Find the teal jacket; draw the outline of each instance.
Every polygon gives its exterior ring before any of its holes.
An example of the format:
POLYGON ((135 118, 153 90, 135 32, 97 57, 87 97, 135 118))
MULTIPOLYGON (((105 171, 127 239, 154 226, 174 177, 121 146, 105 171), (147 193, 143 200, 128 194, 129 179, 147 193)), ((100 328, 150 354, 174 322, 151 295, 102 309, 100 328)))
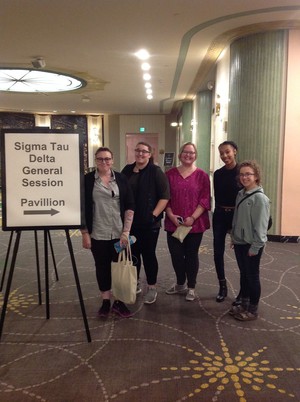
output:
POLYGON ((270 213, 270 200, 263 192, 263 187, 257 187, 250 191, 246 192, 245 189, 240 190, 236 199, 236 207, 234 212, 231 235, 233 244, 241 245, 250 244, 249 252, 256 255, 261 247, 267 242, 267 236, 268 224, 270 213), (249 197, 237 207, 240 202, 246 195, 258 190, 262 191, 249 197))

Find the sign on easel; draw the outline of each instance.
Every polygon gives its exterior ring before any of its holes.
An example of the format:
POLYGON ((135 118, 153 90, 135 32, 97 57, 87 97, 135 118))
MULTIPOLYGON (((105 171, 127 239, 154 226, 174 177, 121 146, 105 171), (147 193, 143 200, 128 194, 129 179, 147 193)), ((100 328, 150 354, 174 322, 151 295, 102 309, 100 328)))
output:
POLYGON ((83 207, 82 203, 83 197, 83 145, 78 133, 63 132, 59 130, 51 130, 38 132, 37 129, 32 131, 26 130, 2 130, 2 152, 1 156, 2 168, 2 188, 3 230, 47 229, 57 229, 78 228, 82 225, 83 207))

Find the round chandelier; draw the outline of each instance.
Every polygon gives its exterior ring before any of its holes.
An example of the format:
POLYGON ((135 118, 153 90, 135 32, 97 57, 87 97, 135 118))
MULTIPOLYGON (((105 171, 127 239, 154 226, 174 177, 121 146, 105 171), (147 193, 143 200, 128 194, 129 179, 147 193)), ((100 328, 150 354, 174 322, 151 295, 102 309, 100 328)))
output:
POLYGON ((76 77, 60 73, 47 71, 42 71, 34 69, 14 68, 0 68, 0 91, 12 92, 33 93, 65 92, 80 89, 86 85, 85 81, 76 77))

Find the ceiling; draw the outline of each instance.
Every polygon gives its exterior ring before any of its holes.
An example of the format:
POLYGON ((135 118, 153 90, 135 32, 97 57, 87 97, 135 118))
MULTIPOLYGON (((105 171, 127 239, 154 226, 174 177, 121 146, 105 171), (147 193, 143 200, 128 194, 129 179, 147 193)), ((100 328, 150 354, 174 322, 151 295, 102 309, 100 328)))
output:
POLYGON ((67 93, 27 94, 0 92, 0 111, 5 111, 52 114, 55 109, 57 114, 70 114, 72 110, 77 114, 167 114, 175 111, 182 101, 190 99, 201 89, 206 88, 207 82, 212 78, 216 60, 224 48, 235 38, 252 32, 289 27, 300 28, 300 0, 294 0, 99 0, 0 0, 0 67, 32 67, 32 61, 37 57, 43 57, 46 63, 45 70, 61 72, 77 76, 87 81, 87 85, 82 89, 67 93), (153 99, 147 101, 142 77, 141 62, 133 54, 142 48, 148 49, 150 55, 153 99))

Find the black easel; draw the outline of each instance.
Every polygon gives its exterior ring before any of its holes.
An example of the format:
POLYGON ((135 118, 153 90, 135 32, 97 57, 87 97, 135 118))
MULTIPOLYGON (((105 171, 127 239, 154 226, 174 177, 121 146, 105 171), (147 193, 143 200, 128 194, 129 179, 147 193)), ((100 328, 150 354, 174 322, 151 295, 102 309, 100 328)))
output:
MULTIPOLYGON (((0 341, 1 339, 2 333, 10 291, 19 246, 21 235, 21 231, 16 231, 16 236, 8 278, 4 298, 0 320, 0 341)), ((65 230, 67 241, 69 251, 73 269, 76 284, 81 308, 84 323, 88 342, 91 342, 91 338, 87 319, 82 295, 80 284, 71 241, 69 233, 69 230, 65 230)), ((46 318, 49 319, 50 317, 49 289, 49 275, 48 252, 48 241, 49 241, 53 259, 54 255, 49 230, 44 230, 44 244, 45 266, 45 276, 46 298, 46 318)), ((10 250, 12 239, 12 234, 11 232, 10 243, 8 249, 10 250)), ((35 230, 35 241, 37 246, 37 236, 35 230)), ((38 253, 37 255, 37 262, 38 260, 38 253)))
MULTIPOLYGON (((37 274, 38 292, 38 298, 40 306, 42 304, 41 287, 40 273, 39 252, 38 245, 37 230, 34 230, 35 247, 36 259, 37 274)), ((0 291, 4 290, 3 289, 4 282, 10 254, 11 246, 14 232, 12 230, 11 232, 9 242, 6 255, 0 286, 0 291)), ((56 279, 57 281, 59 280, 58 275, 57 269, 52 242, 50 232, 51 231, 47 230, 48 234, 49 242, 51 250, 52 259, 53 261, 56 279)))

